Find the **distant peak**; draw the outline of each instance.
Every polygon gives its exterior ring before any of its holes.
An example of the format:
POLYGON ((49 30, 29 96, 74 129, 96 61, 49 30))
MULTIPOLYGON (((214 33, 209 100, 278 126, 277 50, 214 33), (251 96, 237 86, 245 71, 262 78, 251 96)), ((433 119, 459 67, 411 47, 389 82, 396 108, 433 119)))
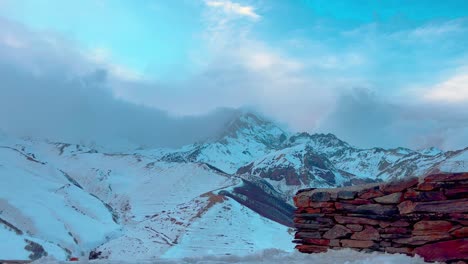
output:
POLYGON ((247 139, 251 139, 262 142, 269 145, 277 145, 286 140, 288 134, 274 122, 265 117, 255 113, 243 111, 236 115, 227 123, 225 128, 218 138, 219 139, 228 137, 231 138, 237 138, 242 137, 247 139))
POLYGON ((274 123, 272 121, 258 114, 252 112, 244 111, 240 111, 238 115, 234 117, 233 121, 238 121, 245 122, 250 124, 261 125, 272 123, 274 123))
POLYGON ((430 147, 428 148, 422 149, 418 151, 420 154, 428 156, 433 156, 443 153, 443 151, 435 147, 430 147))
POLYGON ((290 138, 290 142, 293 143, 301 143, 314 142, 318 144, 330 146, 332 145, 335 146, 348 146, 348 144, 337 137, 334 134, 330 133, 320 133, 310 134, 306 132, 296 134, 290 138))
POLYGON ((234 132, 245 129, 254 129, 263 128, 268 129, 274 127, 279 129, 279 127, 272 121, 266 118, 254 113, 250 112, 241 112, 234 116, 232 120, 229 121, 224 132, 228 134, 234 132))

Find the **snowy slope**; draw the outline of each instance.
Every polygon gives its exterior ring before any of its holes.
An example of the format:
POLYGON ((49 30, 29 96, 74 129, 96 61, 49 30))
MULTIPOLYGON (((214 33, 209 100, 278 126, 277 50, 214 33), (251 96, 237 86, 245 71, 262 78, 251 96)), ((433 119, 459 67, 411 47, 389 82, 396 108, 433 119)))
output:
MULTIPOLYGON (((104 252, 111 259, 120 259, 130 256, 134 258, 145 259, 157 257, 178 244, 178 240, 182 238, 196 221, 215 222, 220 230, 236 217, 237 211, 244 214, 244 223, 266 222, 261 226, 255 226, 256 230, 279 230, 288 236, 287 227, 262 217, 251 210, 223 196, 212 194, 220 190, 226 190, 241 183, 241 179, 221 172, 204 163, 192 162, 171 162, 154 160, 158 150, 139 153, 103 153, 84 146, 26 140, 15 140, 11 142, 3 142, 2 152, 0 168, 2 179, 9 184, 0 186, 2 205, 1 217, 17 225, 25 233, 30 231, 26 227, 33 226, 31 241, 37 241, 47 253, 59 259, 65 259, 71 256, 87 257, 90 251, 96 249, 104 252), (223 219, 218 219, 212 212, 217 200, 225 202, 236 209, 223 219), (36 198, 38 203, 31 203, 32 197, 36 198), (9 208, 7 203, 14 203, 15 207, 9 208), (22 192, 11 192, 7 190, 21 190, 22 192)), ((26 245, 23 235, 17 234, 5 224, 1 225, 2 237, 14 237, 9 241, 16 241, 13 247, 18 250, 0 256, 1 259, 26 259, 31 255, 23 249, 26 245)), ((0 243, 3 250, 9 249, 13 243, 0 243)), ((242 242, 246 248, 253 242, 253 237, 242 242)), ((210 237, 212 231, 206 228, 204 237, 210 237)), ((254 242, 254 248, 263 246, 254 242)))
POLYGON ((243 255, 270 248, 290 251, 293 247, 289 228, 292 209, 291 198, 298 189, 312 187, 329 187, 395 179, 413 175, 423 175, 433 171, 467 171, 468 149, 444 152, 433 148, 416 151, 404 148, 388 149, 377 148, 361 149, 350 145, 331 134, 289 134, 272 122, 249 113, 243 113, 232 120, 218 137, 199 143, 185 146, 179 149, 138 149, 117 153, 102 147, 12 138, 0 135, 0 238, 0 259, 17 259, 38 258, 46 253, 62 260, 72 256, 86 258, 91 250, 98 251, 110 260, 137 259, 142 261, 207 255, 224 256, 228 254, 243 255))
MULTIPOLYGON (((24 249, 25 239, 36 241, 48 252, 54 251, 62 257, 71 254, 79 254, 87 252, 104 241, 106 237, 117 231, 119 227, 114 221, 111 213, 103 202, 77 186, 59 170, 42 161, 38 160, 17 148, 1 146, 0 151, 0 177, 1 181, 0 202, 0 232, 6 236, 14 235, 8 229, 15 231, 16 237, 7 243, 2 239, 0 246, 0 252, 14 252, 7 249, 17 242, 17 248, 24 249)), ((23 257, 25 252, 18 255, 23 257)))

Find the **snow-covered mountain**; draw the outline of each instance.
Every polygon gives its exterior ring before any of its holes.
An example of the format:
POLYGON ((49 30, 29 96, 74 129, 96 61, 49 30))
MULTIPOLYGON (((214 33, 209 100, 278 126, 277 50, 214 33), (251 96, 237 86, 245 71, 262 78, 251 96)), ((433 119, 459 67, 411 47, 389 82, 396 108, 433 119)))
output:
POLYGON ((434 171, 468 171, 468 149, 445 152, 437 149, 413 150, 401 148, 393 149, 362 149, 351 146, 331 134, 288 133, 272 122, 251 113, 241 113, 229 123, 218 137, 177 149, 140 149, 123 153, 108 152, 104 149, 72 144, 10 138, 3 134, 0 139, 0 259, 34 259, 48 254, 62 260, 72 257, 87 258, 91 252, 100 253, 99 257, 115 259, 149 260, 159 258, 177 258, 187 256, 247 254, 271 247, 292 251, 291 197, 297 189, 311 187, 330 187, 388 180, 414 175, 422 175, 434 171))

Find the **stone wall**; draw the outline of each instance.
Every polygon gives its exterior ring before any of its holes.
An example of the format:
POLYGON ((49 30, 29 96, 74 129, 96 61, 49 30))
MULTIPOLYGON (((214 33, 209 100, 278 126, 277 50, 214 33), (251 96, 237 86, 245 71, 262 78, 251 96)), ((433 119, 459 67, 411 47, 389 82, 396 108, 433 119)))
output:
POLYGON ((412 178, 397 182, 332 189, 310 189, 299 191, 294 198, 296 208, 294 222, 296 230, 295 239, 296 247, 300 252, 309 253, 325 252, 329 249, 352 248, 357 250, 386 252, 391 253, 403 253, 409 255, 419 255, 427 261, 437 261, 452 262, 468 260, 468 173, 458 173, 454 174, 435 174, 420 178, 412 178))

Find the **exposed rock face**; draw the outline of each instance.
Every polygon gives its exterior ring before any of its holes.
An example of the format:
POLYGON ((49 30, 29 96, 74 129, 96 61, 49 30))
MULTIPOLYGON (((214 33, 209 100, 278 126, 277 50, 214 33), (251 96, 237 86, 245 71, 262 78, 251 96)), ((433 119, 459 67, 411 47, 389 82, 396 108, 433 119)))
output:
POLYGON ((27 245, 25 247, 26 250, 31 252, 29 256, 29 259, 32 260, 36 260, 42 257, 44 257, 48 255, 48 254, 41 245, 35 242, 29 240, 25 240, 26 243, 27 241, 27 245))
POLYGON ((294 221, 297 233, 294 242, 298 244, 296 248, 301 252, 308 253, 324 252, 328 249, 345 248, 352 248, 358 250, 368 250, 411 255, 419 255, 427 261, 439 261, 451 263, 468 260, 468 173, 457 173, 453 174, 435 174, 421 178, 411 178, 401 181, 382 184, 375 184, 333 189, 318 189, 299 191, 294 198, 296 209, 294 221))

